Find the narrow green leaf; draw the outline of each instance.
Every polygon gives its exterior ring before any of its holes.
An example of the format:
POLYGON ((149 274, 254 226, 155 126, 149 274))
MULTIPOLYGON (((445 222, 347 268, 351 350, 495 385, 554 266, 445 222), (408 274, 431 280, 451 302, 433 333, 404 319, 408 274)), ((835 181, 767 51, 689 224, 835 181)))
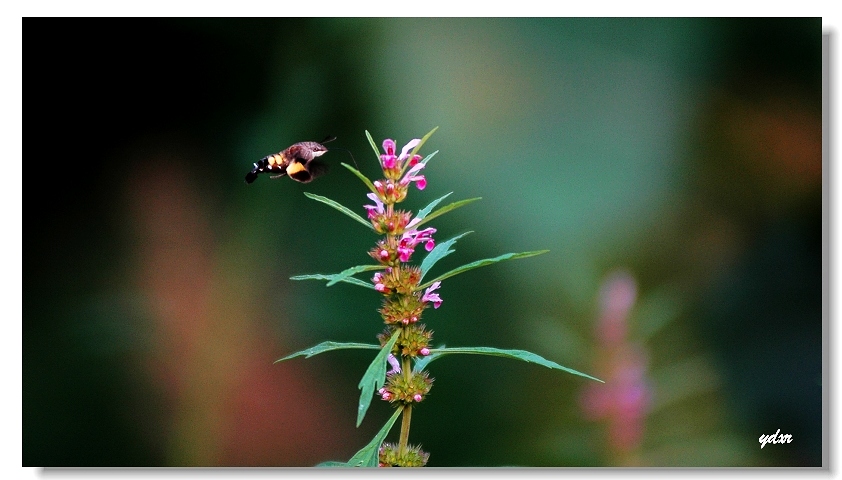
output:
MULTIPOLYGON (((340 274, 308 274, 306 275, 301 275, 290 277, 291 280, 325 280, 331 282, 340 274)), ((364 287, 374 289, 374 285, 370 282, 368 282, 352 277, 341 278, 340 281, 364 287)))
POLYGON ((437 126, 434 128, 423 137, 422 137, 420 141, 413 149, 409 155, 410 159, 414 154, 415 156, 416 152, 420 150, 423 145, 432 135, 439 127, 437 126))
POLYGON ((420 266, 421 274, 421 280, 424 276, 433 266, 436 262, 455 251, 449 249, 457 240, 471 233, 473 233, 469 231, 443 242, 436 244, 435 248, 431 251, 429 253, 422 262, 420 266))
POLYGON ((305 358, 309 358, 315 355, 329 351, 344 349, 379 349, 380 345, 371 344, 325 341, 315 346, 299 351, 276 360, 274 363, 276 363, 290 359, 299 356, 305 356, 305 358))
POLYGON ((385 383, 387 357, 393 347, 399 338, 399 332, 395 332, 390 340, 383 347, 374 359, 367 369, 357 387, 362 390, 358 408, 357 428, 360 425, 370 405, 375 391, 379 390, 385 383))
POLYGON ((371 223, 363 218, 362 217, 346 207, 335 201, 325 197, 307 192, 304 192, 305 196, 314 200, 321 202, 330 206, 349 216, 350 217, 366 226, 370 229, 373 229, 371 223))
POLYGON ((403 411, 403 408, 398 408, 371 441, 366 446, 361 449, 344 465, 335 465, 338 466, 361 467, 379 467, 379 450, 383 442, 396 421, 403 411))
POLYGON ((415 225, 416 228, 421 225, 437 217, 455 209, 473 202, 481 199, 481 197, 477 197, 475 198, 458 201, 443 207, 428 215, 424 217, 422 221, 415 225))
POLYGON ((345 163, 341 163, 341 165, 348 169, 364 182, 366 185, 372 192, 377 193, 377 191, 374 186, 372 182, 363 174, 353 167, 345 163))
MULTIPOLYGON (((413 372, 419 372, 423 371, 430 362, 442 355, 439 353, 433 353, 431 349, 431 353, 429 355, 422 357, 416 357, 416 360, 413 366, 413 372)), ((438 350, 442 350, 445 348, 443 344, 438 350)))
POLYGON ((370 134, 366 129, 365 133, 368 140, 373 149, 378 160, 379 161, 381 153, 370 134))
POLYGON ((351 277, 357 273, 374 270, 382 270, 387 268, 381 265, 359 265, 361 266, 352 267, 345 270, 337 274, 334 274, 333 277, 327 284, 328 287, 333 285, 341 281, 346 281, 347 278, 351 277))
POLYGON ((425 207, 419 211, 416 217, 423 220, 432 210, 439 203, 454 192, 451 192, 435 200, 425 207))
POLYGON ((431 285, 436 281, 440 281, 472 269, 497 263, 506 260, 512 259, 525 258, 545 253, 550 250, 539 250, 541 251, 536 251, 517 253, 510 253, 498 256, 498 257, 476 261, 462 266, 448 272, 426 283, 419 286, 416 290, 421 290, 431 285))
POLYGON ((604 383, 604 381, 573 369, 569 368, 530 352, 523 350, 503 349, 499 349, 491 347, 457 347, 455 348, 445 348, 431 349, 431 361, 445 355, 454 354, 477 354, 497 356, 515 359, 538 364, 552 369, 556 369, 604 383))
POLYGON ((422 160, 418 163, 422 163, 426 165, 429 160, 436 155, 439 151, 437 150, 428 155, 422 160))

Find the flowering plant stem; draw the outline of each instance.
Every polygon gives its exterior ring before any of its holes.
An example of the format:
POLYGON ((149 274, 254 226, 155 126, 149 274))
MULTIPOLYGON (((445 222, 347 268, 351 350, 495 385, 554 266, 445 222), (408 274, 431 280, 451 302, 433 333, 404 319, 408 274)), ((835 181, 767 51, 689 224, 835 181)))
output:
POLYGON ((398 455, 401 456, 405 453, 408 442, 411 419, 412 407, 411 405, 405 405, 403 408, 402 421, 399 444, 399 451, 398 455))
POLYGON ((506 254, 466 264, 423 283, 422 279, 439 260, 453 252, 450 248, 466 233, 437 244, 434 239, 437 229, 432 227, 420 228, 433 219, 479 199, 462 200, 434 210, 449 193, 432 202, 415 214, 394 207, 404 201, 412 184, 423 191, 427 183, 422 171, 437 151, 423 158, 417 153, 436 128, 420 139, 412 139, 397 155, 395 142, 389 138, 383 142, 382 154, 367 131, 367 137, 378 157, 384 178, 372 182, 357 170, 346 164, 342 165, 363 181, 370 191, 367 196, 374 205, 365 205, 367 220, 352 210, 328 198, 307 193, 308 197, 332 207, 383 236, 367 254, 376 263, 351 267, 337 274, 304 275, 291 278, 298 280, 311 279, 326 280, 329 286, 341 282, 372 288, 382 295, 382 306, 379 311, 387 330, 378 335, 379 345, 327 342, 284 357, 280 361, 302 355, 309 356, 337 349, 352 348, 376 349, 380 350, 358 384, 361 392, 358 408, 357 426, 361 423, 375 394, 398 409, 372 441, 346 462, 327 462, 325 466, 424 466, 430 456, 419 447, 408 444, 413 407, 423 401, 431 390, 433 380, 425 369, 434 360, 449 354, 477 354, 501 356, 538 364, 595 380, 600 380, 523 350, 507 350, 488 347, 432 348, 432 332, 419 322, 428 306, 439 308, 443 302, 439 292, 443 280, 466 271, 506 260, 531 257, 542 254, 548 250, 506 254), (398 445, 383 442, 398 415, 402 417, 398 445), (420 244, 429 252, 419 267, 408 264, 420 244), (370 283, 353 276, 366 271, 375 271, 370 283))

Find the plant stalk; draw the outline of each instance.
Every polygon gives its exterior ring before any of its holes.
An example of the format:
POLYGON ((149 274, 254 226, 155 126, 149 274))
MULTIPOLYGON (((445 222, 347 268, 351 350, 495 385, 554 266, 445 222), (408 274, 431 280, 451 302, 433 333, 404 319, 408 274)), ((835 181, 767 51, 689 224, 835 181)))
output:
MULTIPOLYGON (((411 405, 405 405, 402 416, 402 422, 399 446, 399 455, 402 456, 407 446, 411 419, 411 413, 412 409, 411 405)), ((407 355, 402 358, 402 371, 404 376, 408 381, 412 375, 411 367, 412 369, 411 360, 407 355)), ((403 329, 401 329, 401 333, 403 333, 403 329)))
POLYGON ((398 456, 402 458, 407 446, 411 419, 412 405, 405 405, 403 409, 401 430, 399 444, 398 456))

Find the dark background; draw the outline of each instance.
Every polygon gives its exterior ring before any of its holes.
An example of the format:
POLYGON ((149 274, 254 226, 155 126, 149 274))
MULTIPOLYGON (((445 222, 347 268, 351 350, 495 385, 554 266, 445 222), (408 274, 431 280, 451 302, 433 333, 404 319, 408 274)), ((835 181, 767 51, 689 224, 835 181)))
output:
POLYGON ((550 249, 548 254, 468 272, 442 284, 443 306, 424 315, 437 344, 525 349, 598 377, 597 324, 600 287, 618 269, 633 277, 638 294, 629 320, 630 340, 647 352, 646 375, 654 397, 629 463, 606 444, 605 424, 583 417, 579 395, 588 381, 533 365, 489 357, 453 357, 430 366, 436 382, 429 399, 414 412, 411 439, 431 453, 429 466, 820 466, 822 461, 822 298, 821 19, 46 19, 25 18, 24 23, 25 150, 24 172, 23 289, 23 466, 307 466, 326 460, 346 460, 372 437, 391 411, 376 401, 361 428, 355 428, 356 385, 371 356, 350 350, 272 365, 276 358, 326 340, 372 342, 381 329, 377 294, 354 286, 289 281, 294 274, 335 272, 363 262, 376 237, 336 211, 303 197, 305 191, 327 196, 363 213, 365 187, 338 163, 350 161, 346 151, 328 152, 332 173, 309 185, 264 178, 247 187, 242 179, 254 161, 296 142, 338 136, 333 146, 349 149, 363 172, 376 179, 377 163, 363 132, 404 143, 439 126, 423 152, 440 151, 427 167, 428 189, 411 191, 406 207, 416 209, 452 190, 449 201, 480 196, 484 199, 436 220, 439 241, 472 229, 437 270, 508 252, 550 249), (792 444, 759 447, 757 437, 777 431, 793 435, 792 444))

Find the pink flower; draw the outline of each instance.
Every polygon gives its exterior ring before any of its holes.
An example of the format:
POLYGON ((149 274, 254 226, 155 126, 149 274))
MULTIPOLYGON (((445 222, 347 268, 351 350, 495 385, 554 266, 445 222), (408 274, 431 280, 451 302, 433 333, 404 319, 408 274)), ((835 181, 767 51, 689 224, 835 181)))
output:
POLYGON ((433 302, 434 308, 438 309, 443 301, 437 293, 431 293, 440 288, 441 283, 442 282, 438 281, 433 283, 430 287, 426 289, 424 294, 422 297, 422 302, 433 302))
POLYGON ((392 367, 387 373, 388 376, 388 374, 392 374, 401 373, 401 369, 400 364, 396 357, 392 354, 388 354, 387 359, 389 363, 392 367))
POLYGON ((385 212, 384 205, 377 195, 373 193, 366 194, 369 199, 375 202, 375 205, 364 205, 364 207, 368 212, 368 219, 370 220, 374 218, 379 214, 383 214, 385 212))
POLYGON ((395 148, 395 144, 394 140, 386 139, 383 143, 383 148, 386 153, 380 156, 383 168, 394 168, 396 163, 395 148))
POLYGON ((637 299, 637 287, 635 279, 626 271, 617 271, 609 276, 604 282, 600 290, 600 316, 597 326, 597 334, 600 341, 607 347, 616 347, 622 344, 626 339, 629 326, 628 321, 629 314, 637 299))
POLYGON ((384 169, 403 169, 403 163, 406 159, 409 151, 420 143, 420 139, 414 139, 407 143, 402 149, 400 156, 395 156, 395 142, 391 139, 386 139, 383 143, 383 148, 385 153, 380 156, 382 165, 384 169))
MULTIPOLYGON (((411 229, 405 232, 401 238, 397 249, 399 256, 400 262, 408 262, 416 246, 420 243, 424 243, 427 251, 431 251, 435 246, 435 242, 432 236, 437 230, 431 227, 421 230, 411 229)), ((408 228, 421 221, 417 218, 411 221, 407 226, 408 228)))
POLYGON ((420 139, 413 139, 405 145, 402 149, 401 154, 398 159, 398 160, 402 161, 406 159, 407 156, 409 151, 414 148, 420 143, 420 139))
POLYGON ((426 186, 426 181, 425 176, 416 174, 426 166, 422 163, 417 163, 409 169, 404 176, 400 181, 400 185, 407 186, 412 182, 416 182, 416 185, 419 190, 423 190, 426 186))
POLYGON ((382 272, 378 272, 373 275, 372 280, 375 285, 375 290, 381 293, 386 293, 387 288, 385 285, 385 281, 382 272))

